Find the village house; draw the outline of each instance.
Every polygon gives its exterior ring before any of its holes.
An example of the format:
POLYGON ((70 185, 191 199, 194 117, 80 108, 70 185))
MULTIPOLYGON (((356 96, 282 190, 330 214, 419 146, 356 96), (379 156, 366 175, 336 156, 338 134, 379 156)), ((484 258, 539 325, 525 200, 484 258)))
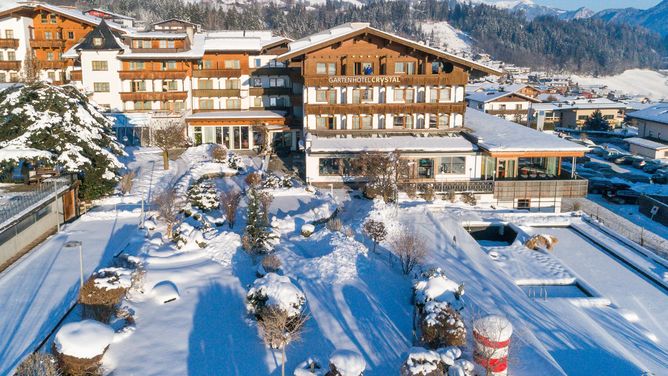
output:
POLYGON ((632 124, 638 128, 638 137, 647 138, 661 142, 668 142, 668 103, 660 103, 628 114, 628 118, 630 119, 632 124))
POLYGON ((512 121, 520 123, 526 123, 529 110, 534 103, 540 103, 540 100, 535 98, 540 92, 536 89, 528 85, 514 84, 516 85, 501 86, 491 89, 478 90, 467 94, 466 99, 469 107, 512 121))

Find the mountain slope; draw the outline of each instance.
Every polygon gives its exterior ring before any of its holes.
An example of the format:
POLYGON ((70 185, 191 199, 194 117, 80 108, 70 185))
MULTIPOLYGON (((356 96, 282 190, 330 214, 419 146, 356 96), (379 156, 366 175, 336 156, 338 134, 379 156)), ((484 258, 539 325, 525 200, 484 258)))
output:
POLYGON ((633 8, 613 9, 609 9, 598 12, 593 17, 601 19, 608 22, 619 23, 626 23, 634 25, 639 25, 656 32, 664 36, 668 35, 668 0, 663 0, 662 2, 651 8, 644 10, 633 8))

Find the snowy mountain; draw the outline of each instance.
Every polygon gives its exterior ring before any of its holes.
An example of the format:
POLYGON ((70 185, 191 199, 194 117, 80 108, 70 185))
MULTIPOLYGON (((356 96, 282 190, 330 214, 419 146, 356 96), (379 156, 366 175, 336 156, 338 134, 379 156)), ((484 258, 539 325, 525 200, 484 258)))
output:
POLYGON ((598 12, 593 16, 609 22, 614 22, 627 23, 635 25, 641 25, 662 35, 668 35, 668 0, 663 0, 662 2, 651 8, 645 10, 641 10, 636 8, 610 9, 598 12))
POLYGON ((446 21, 439 21, 437 22, 424 22, 420 24, 421 29, 424 34, 428 36, 429 44, 452 53, 468 53, 472 52, 472 48, 475 44, 475 40, 467 34, 458 29, 455 28, 446 21))
MULTIPOLYGON (((587 18, 592 16, 596 13, 589 8, 583 7, 572 11, 568 11, 548 6, 537 4, 530 0, 474 0, 470 3, 483 3, 488 5, 492 5, 500 9, 506 9, 515 12, 523 12, 528 19, 533 19, 540 16, 554 16, 564 20, 587 18)), ((458 0, 462 2, 470 2, 466 0, 458 0)))
POLYGON ((26 86, 12 86, 0 92, 0 113, 2 117, 0 124, 0 167, 11 170, 22 160, 40 161, 49 166, 54 166, 66 172, 77 173, 82 179, 81 193, 85 199, 96 198, 111 191, 118 180, 118 171, 124 167, 117 157, 124 154, 122 147, 114 138, 111 130, 112 122, 101 114, 78 90, 70 86, 57 87, 39 83, 26 86))

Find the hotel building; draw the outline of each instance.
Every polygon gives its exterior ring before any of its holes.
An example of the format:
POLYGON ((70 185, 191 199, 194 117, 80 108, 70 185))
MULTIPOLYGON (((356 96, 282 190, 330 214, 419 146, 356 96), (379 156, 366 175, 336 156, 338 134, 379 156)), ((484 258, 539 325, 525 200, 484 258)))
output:
POLYGON ((136 120, 123 122, 123 127, 150 129, 170 120, 186 123, 188 135, 195 144, 218 143, 232 150, 257 150, 268 145, 275 151, 305 153, 305 177, 311 185, 358 185, 365 182, 357 161, 361 152, 399 151, 409 167, 401 186, 412 183, 420 191, 430 184, 439 192, 475 192, 479 200, 503 207, 559 211, 561 198, 586 195, 586 180, 577 179, 573 171, 561 171, 562 161, 573 162, 587 150, 580 146, 466 107, 465 88, 470 77, 502 72, 375 28, 366 23, 347 23, 295 41, 264 31, 203 31, 198 24, 172 19, 136 29, 132 19, 97 9, 85 12, 41 3, 31 3, 0 11, 0 33, 16 37, 16 56, 34 53, 43 77, 55 83, 73 83, 114 116, 136 120))

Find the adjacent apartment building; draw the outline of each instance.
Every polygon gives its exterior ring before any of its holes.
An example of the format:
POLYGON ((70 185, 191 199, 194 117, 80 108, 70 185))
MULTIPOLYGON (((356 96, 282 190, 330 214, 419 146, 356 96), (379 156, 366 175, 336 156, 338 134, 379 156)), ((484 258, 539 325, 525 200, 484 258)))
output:
POLYGON ((186 123, 188 135, 195 144, 214 143, 225 145, 229 150, 271 150, 305 154, 305 180, 314 185, 363 185, 364 174, 358 162, 360 153, 398 151, 408 168, 401 183, 423 190, 429 185, 439 192, 474 192, 480 201, 498 206, 539 211, 560 211, 561 198, 585 196, 587 183, 574 174, 575 159, 587 152, 584 147, 466 107, 465 90, 470 76, 499 75, 500 71, 372 27, 367 23, 347 23, 294 41, 265 31, 204 31, 199 25, 179 20, 166 20, 139 29, 132 19, 97 9, 83 12, 41 3, 20 4, 0 13, 0 33, 17 37, 15 53, 19 66, 13 73, 20 76, 19 50, 34 56, 43 78, 58 84, 73 83, 116 117, 141 116, 144 121, 139 125, 128 122, 123 126, 152 129, 172 120, 186 123), (561 170, 564 161, 571 162, 569 170, 561 170))

